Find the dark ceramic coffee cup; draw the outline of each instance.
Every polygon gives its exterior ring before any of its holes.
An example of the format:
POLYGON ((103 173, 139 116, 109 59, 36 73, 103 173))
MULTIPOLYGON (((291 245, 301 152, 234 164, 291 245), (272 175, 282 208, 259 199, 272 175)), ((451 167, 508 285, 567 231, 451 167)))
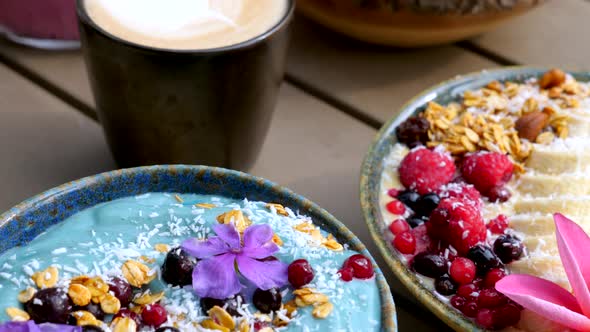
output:
POLYGON ((255 38, 238 44, 211 49, 195 50, 178 50, 162 49, 140 45, 120 39, 102 29, 89 18, 84 6, 84 0, 77 0, 77 7, 82 47, 99 117, 115 160, 122 167, 157 164, 198 164, 220 166, 244 170, 248 169, 256 159, 267 132, 275 105, 279 88, 283 78, 288 39, 289 24, 293 14, 295 0, 289 0, 285 16, 270 30, 255 38))

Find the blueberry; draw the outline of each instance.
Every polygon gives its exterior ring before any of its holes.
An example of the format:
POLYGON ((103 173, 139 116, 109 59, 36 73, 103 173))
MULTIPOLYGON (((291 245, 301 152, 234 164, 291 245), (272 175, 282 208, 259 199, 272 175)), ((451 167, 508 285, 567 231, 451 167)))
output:
POLYGON ((418 217, 413 216, 409 218, 408 217, 407 222, 410 226, 410 227, 415 228, 419 226, 425 222, 424 218, 418 217))
POLYGON ((69 315, 72 309, 72 305, 66 291, 61 288, 47 288, 38 291, 29 302, 26 303, 26 310, 32 319, 37 323, 43 323, 47 322, 61 324, 65 324, 68 320, 69 315))
POLYGON ((179 247, 170 250, 167 255, 161 269, 163 280, 169 284, 176 286, 183 286, 192 284, 192 272, 197 260, 179 247))
POLYGON ((449 295, 455 294, 457 290, 457 286, 446 273, 436 279, 435 282, 435 288, 438 293, 442 295, 448 296, 449 295))
POLYGON ((237 317, 241 315, 238 310, 241 305, 245 303, 244 299, 241 294, 237 294, 230 298, 223 300, 216 299, 212 298, 200 298, 200 305, 203 313, 206 314, 209 310, 215 306, 225 307, 227 312, 231 315, 237 317))
POLYGON ((415 203, 415 207, 413 209, 416 215, 419 216, 429 217, 432 212, 440 203, 440 199, 438 195, 434 193, 430 193, 423 196, 415 203))
POLYGON ((86 306, 80 307, 82 306, 74 306, 72 310, 72 312, 79 311, 87 311, 94 315, 94 317, 98 319, 99 320, 104 320, 105 316, 105 314, 100 305, 92 302, 86 306))
POLYGON ((419 193, 409 190, 404 190, 398 194, 397 199, 413 210, 414 210, 416 204, 421 197, 419 193))
POLYGON ((515 260, 517 260, 522 256, 523 252, 523 246, 521 241, 517 238, 511 235, 500 235, 494 243, 494 252, 500 259, 503 263, 507 264, 515 260))
POLYGON ((105 331, 101 328, 97 326, 93 325, 84 325, 86 326, 82 326, 82 332, 103 332, 105 331))
POLYGON ((503 268, 504 266, 500 260, 489 247, 480 244, 473 247, 469 250, 467 254, 467 258, 471 259, 475 263, 477 270, 477 275, 483 276, 490 270, 494 268, 503 268))
POLYGON ((253 295, 253 303, 255 307, 263 313, 269 313, 280 309, 282 300, 282 296, 278 288, 272 288, 268 290, 256 289, 253 295))
POLYGON ((127 281, 117 277, 113 277, 108 284, 109 285, 109 289, 113 294, 120 302, 122 307, 127 307, 130 303, 132 299, 133 293, 132 287, 127 281))
POLYGON ((180 332, 180 330, 174 327, 167 326, 165 327, 161 327, 155 330, 155 332, 180 332))
POLYGON ((412 261, 412 268, 418 273, 431 278, 436 278, 448 272, 447 260, 440 256, 426 252, 422 252, 417 254, 412 261))
POLYGON ((414 146, 418 144, 425 144, 428 140, 428 131, 430 127, 430 123, 426 118, 419 116, 412 116, 398 126, 395 131, 396 136, 399 142, 405 144, 409 146, 414 146))
POLYGON ((510 191, 506 188, 501 186, 497 186, 492 188, 491 188, 486 195, 487 196, 489 201, 492 202, 505 202, 509 200, 511 196, 511 195, 510 191))

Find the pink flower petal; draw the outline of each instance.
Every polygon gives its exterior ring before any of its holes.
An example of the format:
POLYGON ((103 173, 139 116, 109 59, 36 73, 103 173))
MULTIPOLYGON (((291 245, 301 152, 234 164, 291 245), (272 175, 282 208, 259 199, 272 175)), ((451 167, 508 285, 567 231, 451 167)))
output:
POLYGON ((207 259, 198 262, 194 269, 192 276, 193 288, 199 297, 208 297, 218 299, 225 299, 241 291, 241 286, 234 266, 236 254, 227 253, 207 259))
POLYGON ((199 240, 195 238, 190 238, 184 241, 181 246, 183 250, 184 250, 191 255, 199 259, 203 259, 207 258, 224 253, 230 250, 229 246, 221 239, 218 237, 211 237, 206 240, 199 240))
POLYGON ((264 261, 260 261, 243 255, 239 255, 237 260, 240 273, 259 288, 265 290, 276 287, 280 287, 286 284, 288 280, 287 270, 288 266, 284 263, 278 260, 264 261))
POLYGON ((590 316, 590 291, 587 284, 590 280, 590 258, 587 251, 590 247, 590 239, 580 226, 571 220, 561 214, 557 213, 553 215, 556 227, 557 243, 561 260, 574 294, 584 315, 590 316))
POLYGON ((577 302, 575 297, 566 290, 550 281, 529 275, 523 275, 513 274, 505 277, 496 283, 496 289, 514 301, 526 308, 538 314, 567 327, 577 330, 584 331, 590 331, 590 319, 583 315, 577 302))
POLYGON ((224 242, 228 244, 231 249, 241 249, 240 240, 240 236, 238 232, 235 227, 235 226, 227 224, 219 224, 212 227, 214 231, 224 242))

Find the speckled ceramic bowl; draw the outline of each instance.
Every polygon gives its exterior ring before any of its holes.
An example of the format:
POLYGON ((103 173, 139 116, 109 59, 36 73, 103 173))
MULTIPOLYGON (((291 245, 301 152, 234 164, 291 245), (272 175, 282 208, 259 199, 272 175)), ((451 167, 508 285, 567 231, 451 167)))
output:
MULTIPOLYGON (((14 207, 0 216, 0 253, 14 246, 24 245, 49 227, 80 211, 100 203, 128 196, 138 195, 149 192, 169 192, 211 194, 239 199, 246 197, 251 200, 257 200, 279 203, 306 214, 313 218, 314 223, 338 238, 339 242, 348 244, 352 248, 373 259, 360 240, 332 215, 307 199, 289 190, 267 180, 236 171, 213 167, 176 165, 178 166, 151 166, 119 170, 88 177, 56 187, 29 199, 14 207)), ((376 267, 375 271, 382 302, 382 332, 397 332, 397 325, 395 308, 389 288, 380 270, 373 261, 376 267)))
POLYGON ((434 0, 427 1, 406 0, 297 0, 297 9, 306 16, 334 30, 357 39, 373 43, 405 47, 427 46, 452 42, 468 38, 492 29, 503 22, 527 11, 539 4, 544 0, 434 0))
MULTIPOLYGON (((360 194, 363 213, 370 232, 386 262, 396 275, 415 297, 449 326, 458 331, 481 331, 473 322, 439 299, 429 290, 423 286, 413 272, 400 260, 400 256, 382 235, 384 231, 384 221, 379 206, 380 181, 383 170, 383 161, 389 153, 392 146, 397 140, 395 134, 395 128, 409 117, 423 110, 425 105, 431 100, 444 105, 457 100, 465 90, 471 90, 482 87, 493 80, 503 81, 507 80, 516 81, 521 81, 531 77, 539 76, 549 69, 545 68, 508 67, 502 69, 477 72, 455 78, 430 88, 413 98, 400 109, 399 115, 393 118, 382 127, 367 153, 362 170, 360 185, 360 194)), ((575 78, 582 81, 590 81, 590 72, 585 73, 572 73, 575 78)))

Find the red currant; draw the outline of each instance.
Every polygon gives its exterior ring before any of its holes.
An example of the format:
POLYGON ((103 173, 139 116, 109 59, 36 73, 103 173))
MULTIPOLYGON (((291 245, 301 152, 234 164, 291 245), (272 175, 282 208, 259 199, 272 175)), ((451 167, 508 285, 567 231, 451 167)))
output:
POLYGON ((475 301, 470 301, 466 303, 465 303, 461 309, 461 312, 466 316, 471 318, 476 316, 478 312, 479 308, 477 302, 475 301))
POLYGON ((343 281, 348 282, 352 280, 354 275, 354 272, 352 268, 348 267, 344 268, 343 268, 337 272, 340 274, 340 277, 343 281))
POLYGON ((159 304, 155 303, 155 304, 148 305, 142 310, 141 317, 144 324, 157 327, 166 322, 167 318, 167 313, 165 309, 159 304))
POLYGON ((485 308, 479 310, 476 316, 476 321, 478 325, 484 328, 488 329, 492 329, 494 326, 494 311, 485 308))
POLYGON ((464 305, 465 305, 466 301, 467 300, 463 297, 457 295, 453 295, 455 296, 451 297, 450 302, 453 307, 459 309, 457 310, 461 310, 464 305))
POLYGON ((494 308, 503 305, 507 303, 507 298, 502 294, 492 288, 486 288, 479 292, 478 302, 478 306, 482 308, 494 308))
POLYGON ((373 267, 371 261, 366 257, 361 254, 356 254, 351 256, 344 262, 343 267, 348 267, 352 268, 354 277, 360 279, 367 279, 373 277, 374 273, 373 267))
POLYGON ((504 328, 515 325, 520 321, 520 317, 522 309, 517 305, 513 303, 509 303, 505 305, 496 309, 495 310, 495 328, 504 328))
POLYGON ((487 227, 492 233, 497 234, 503 234, 504 232, 508 227, 509 222, 508 217, 502 214, 501 214, 488 222, 487 227))
POLYGON ((484 286, 487 287, 495 287, 496 282, 500 280, 505 276, 505 272, 502 269, 496 268, 491 270, 485 275, 484 282, 484 286))
POLYGON ((457 295, 461 296, 468 299, 473 299, 477 297, 478 295, 479 289, 475 284, 471 283, 468 284, 460 285, 457 291, 457 295))
POLYGON ((396 249, 403 254, 413 254, 416 249, 416 241, 414 236, 411 232, 407 231, 396 235, 393 241, 393 244, 396 249))
POLYGON ((475 277, 476 273, 476 267, 473 261, 469 259, 462 257, 458 257, 451 263, 450 272, 451 277, 456 283, 461 284, 466 284, 472 282, 475 277))
POLYGON ((289 265, 288 270, 288 279, 291 284, 294 288, 299 288, 309 283, 313 280, 314 276, 314 272, 311 266, 307 260, 303 259, 299 259, 294 261, 289 265))
POLYGON ((396 198, 398 195, 400 191, 398 189, 392 188, 387 191, 388 196, 390 196, 392 198, 396 198))
POLYGON ((389 229, 394 236, 407 231, 411 229, 410 228, 407 222, 403 219, 399 218, 394 221, 389 225, 389 229))
POLYGON ((390 213, 398 215, 402 215, 405 213, 406 209, 405 205, 400 201, 398 200, 394 200, 388 203, 387 202, 386 208, 390 213))

